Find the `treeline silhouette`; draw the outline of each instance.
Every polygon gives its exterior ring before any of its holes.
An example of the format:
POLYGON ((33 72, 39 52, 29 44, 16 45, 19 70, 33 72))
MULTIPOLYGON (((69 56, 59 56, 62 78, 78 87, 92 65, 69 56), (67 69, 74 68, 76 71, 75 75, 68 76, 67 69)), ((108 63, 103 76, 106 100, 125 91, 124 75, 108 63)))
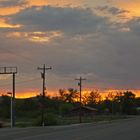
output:
MULTIPOLYGON (((40 118, 42 106, 44 105, 45 111, 45 113, 50 120, 55 124, 56 118, 63 116, 68 116, 73 108, 79 107, 80 106, 79 97, 79 93, 76 89, 70 88, 68 89, 60 89, 59 91, 59 95, 54 97, 49 96, 45 96, 44 103, 43 105, 42 102, 42 95, 39 95, 35 97, 24 99, 16 99, 16 119, 24 118, 29 119, 31 119, 40 118)), ((85 94, 82 95, 82 106, 88 106, 94 108, 98 110, 97 116, 99 114, 116 115, 120 114, 121 115, 137 115, 139 114, 138 107, 140 107, 140 97, 136 97, 136 96, 133 92, 129 91, 122 92, 118 92, 114 94, 113 93, 109 93, 104 97, 102 97, 101 92, 100 94, 98 90, 94 90, 89 93, 85 94)), ((10 103, 11 99, 9 96, 3 95, 0 98, 0 119, 9 119, 10 117, 10 103)), ((39 123, 41 122, 36 122, 39 123)))

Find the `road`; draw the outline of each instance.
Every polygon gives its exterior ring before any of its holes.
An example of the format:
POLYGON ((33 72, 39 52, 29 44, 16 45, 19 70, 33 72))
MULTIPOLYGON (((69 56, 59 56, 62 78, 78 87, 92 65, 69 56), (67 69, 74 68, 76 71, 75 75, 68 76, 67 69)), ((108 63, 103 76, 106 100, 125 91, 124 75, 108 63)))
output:
POLYGON ((140 140, 140 117, 138 117, 136 118, 125 120, 121 120, 113 122, 106 123, 88 124, 80 124, 68 126, 44 127, 30 128, 18 128, 10 129, 4 128, 6 129, 0 129, 0 140, 140 140))

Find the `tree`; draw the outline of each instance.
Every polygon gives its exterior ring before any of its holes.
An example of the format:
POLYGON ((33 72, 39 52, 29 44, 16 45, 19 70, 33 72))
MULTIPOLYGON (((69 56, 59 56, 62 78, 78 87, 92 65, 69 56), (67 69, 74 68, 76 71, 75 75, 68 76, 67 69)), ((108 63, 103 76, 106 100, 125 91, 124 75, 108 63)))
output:
POLYGON ((65 93, 66 95, 66 90, 64 89, 59 89, 59 95, 58 99, 62 101, 65 101, 66 100, 65 93))
POLYGON ((10 110, 11 98, 9 96, 3 95, 1 97, 0 110, 0 117, 9 118, 10 118, 10 110))
POLYGON ((135 100, 135 94, 130 91, 124 91, 126 92, 121 92, 117 93, 116 97, 115 98, 116 101, 118 105, 118 110, 119 110, 122 115, 122 113, 129 114, 134 114, 135 112, 136 103, 135 100))
POLYGON ((82 102, 84 105, 88 105, 88 97, 89 99, 88 91, 87 93, 83 94, 82 98, 82 102))
POLYGON ((74 88, 70 88, 67 90, 61 89, 59 90, 59 94, 60 98, 59 96, 60 100, 61 100, 65 102, 72 103, 74 103, 76 98, 78 97, 78 93, 77 90, 73 89, 74 88))
POLYGON ((96 106, 101 100, 101 96, 99 92, 96 90, 91 92, 90 91, 88 98, 87 99, 88 105, 92 106, 96 106))
POLYGON ((136 103, 135 102, 135 94, 130 91, 126 91, 125 93, 124 91, 124 95, 122 99, 122 104, 124 113, 130 114, 134 114, 135 112, 136 103))
POLYGON ((65 95, 66 97, 66 102, 70 103, 74 103, 76 98, 78 98, 78 93, 76 89, 71 88, 70 87, 65 95))
POLYGON ((105 107, 106 108, 110 110, 110 112, 114 113, 115 111, 115 95, 111 92, 109 92, 107 96, 106 97, 106 98, 103 103, 104 103, 105 107))

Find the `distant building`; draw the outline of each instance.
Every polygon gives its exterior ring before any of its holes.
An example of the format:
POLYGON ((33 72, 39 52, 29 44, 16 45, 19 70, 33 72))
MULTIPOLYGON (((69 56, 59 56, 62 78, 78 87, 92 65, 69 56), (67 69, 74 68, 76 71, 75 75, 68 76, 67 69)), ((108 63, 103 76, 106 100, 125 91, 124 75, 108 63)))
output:
MULTIPOLYGON (((98 112, 99 111, 95 108, 94 108, 87 106, 82 106, 81 108, 81 112, 82 116, 89 116, 96 115, 98 112)), ((74 116, 78 116, 80 111, 80 107, 75 107, 77 108, 73 108, 70 112, 70 115, 74 116)))

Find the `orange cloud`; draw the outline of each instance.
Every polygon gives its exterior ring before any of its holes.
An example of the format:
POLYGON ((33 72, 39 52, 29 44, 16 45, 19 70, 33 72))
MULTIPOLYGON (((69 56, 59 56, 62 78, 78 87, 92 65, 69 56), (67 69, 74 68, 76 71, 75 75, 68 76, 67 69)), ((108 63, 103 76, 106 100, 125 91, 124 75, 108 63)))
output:
POLYGON ((32 6, 43 6, 47 5, 47 1, 45 0, 26 0, 26 2, 27 2, 29 7, 32 6))
POLYGON ((2 8, 4 7, 0 8, 0 16, 3 16, 10 15, 18 13, 22 8, 23 10, 23 8, 19 6, 14 6, 16 7, 6 7, 2 8))
POLYGON ((0 19, 0 28, 18 28, 22 26, 20 25, 11 25, 5 22, 7 21, 3 19, 0 19))
POLYGON ((50 32, 12 32, 7 34, 7 37, 11 37, 10 38, 14 37, 19 38, 23 38, 30 41, 35 42, 41 43, 48 42, 49 42, 58 37, 61 37, 62 36, 61 32, 57 31, 52 31, 50 32))
MULTIPOLYGON (((80 6, 81 7, 85 7, 85 5, 92 8, 103 4, 103 3, 105 4, 106 3, 101 0, 99 1, 100 0, 89 1, 91 0, 84 1, 86 0, 26 0, 26 3, 24 5, 18 6, 2 7, 0 7, 0 15, 11 15, 19 12, 23 9, 28 8, 26 7, 39 6, 47 6, 47 5, 63 7, 67 6, 76 7, 80 6)), ((110 2, 109 4, 114 6, 117 7, 124 9, 128 11, 130 11, 132 17, 133 16, 140 16, 140 1, 138 0, 126 0, 120 1, 114 0, 110 0, 110 2)))
POLYGON ((63 7, 68 5, 73 6, 78 6, 82 5, 82 0, 75 0, 77 1, 73 0, 58 0, 60 1, 56 0, 26 0, 26 4, 20 6, 20 5, 18 6, 0 7, 0 15, 3 16, 15 14, 26 8, 34 6, 45 6, 49 5, 54 6, 58 6, 63 7))
POLYGON ((79 6, 83 4, 83 0, 27 0, 29 6, 43 6, 48 5, 59 6, 63 6, 61 7, 69 5, 72 6, 79 6))
POLYGON ((114 5, 126 10, 129 11, 131 16, 140 16, 140 1, 139 0, 135 0, 131 1, 133 0, 129 0, 117 1, 115 0, 111 2, 114 4, 114 5))

